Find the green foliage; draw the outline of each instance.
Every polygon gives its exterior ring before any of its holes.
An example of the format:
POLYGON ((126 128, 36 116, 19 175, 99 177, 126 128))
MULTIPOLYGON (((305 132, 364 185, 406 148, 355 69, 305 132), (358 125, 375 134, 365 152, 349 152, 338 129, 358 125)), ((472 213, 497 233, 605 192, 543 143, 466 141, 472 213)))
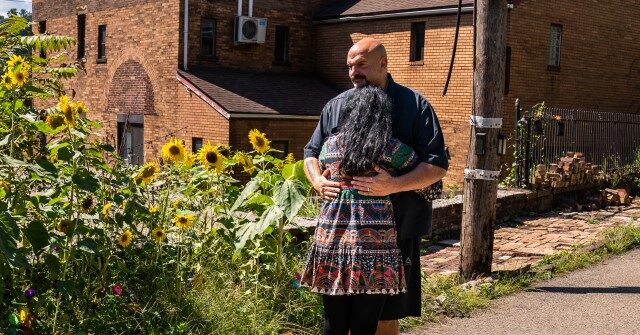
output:
POLYGON ((301 261, 290 249, 291 235, 283 228, 294 219, 304 204, 309 187, 300 171, 302 165, 291 157, 283 160, 274 157, 268 143, 250 153, 234 152, 229 147, 208 145, 196 157, 185 152, 183 144, 174 138, 164 146, 161 164, 151 162, 141 167, 128 166, 118 157, 111 146, 95 141, 98 124, 84 117, 87 111, 83 103, 67 97, 62 82, 83 69, 80 63, 63 64, 65 49, 75 42, 70 38, 47 35, 24 37, 18 35, 28 24, 24 19, 12 16, 0 24, 0 153, 0 285, 3 298, 0 302, 0 318, 5 320, 14 314, 23 316, 19 321, 21 329, 38 333, 228 333, 277 333, 283 329, 317 329, 318 303, 316 295, 302 293, 290 284, 301 261), (314 320, 309 320, 297 306, 310 306, 314 320), (38 48, 48 52, 47 60, 35 56, 38 48), (249 181, 244 185, 237 180, 238 175, 249 181), (172 145, 181 155, 172 154, 172 145), (24 293, 31 288, 37 293, 24 293))

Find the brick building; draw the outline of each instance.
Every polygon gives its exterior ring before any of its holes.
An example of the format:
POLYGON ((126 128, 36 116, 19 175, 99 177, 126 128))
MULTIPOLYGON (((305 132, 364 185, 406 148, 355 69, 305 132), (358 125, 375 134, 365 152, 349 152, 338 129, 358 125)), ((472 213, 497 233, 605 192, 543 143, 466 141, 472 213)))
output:
MULTIPOLYGON (((159 146, 173 134, 195 147, 208 140, 248 149, 247 131, 256 127, 267 133, 277 148, 299 156, 317 121, 322 105, 338 92, 350 86, 344 64, 348 48, 363 36, 372 36, 384 41, 389 57, 389 70, 396 81, 419 91, 429 99, 438 114, 452 157, 447 183, 460 183, 467 153, 471 102, 473 48, 472 0, 464 0, 457 57, 448 94, 442 97, 455 31, 457 0, 346 1, 326 0, 256 0, 251 8, 244 0, 241 15, 267 19, 263 43, 234 43, 234 32, 239 0, 112 0, 107 2, 95 0, 33 0, 34 29, 77 37, 84 40, 70 57, 85 58, 87 73, 79 75, 71 84, 104 126, 106 141, 130 146, 137 161, 157 158, 159 146), (185 2, 189 4, 187 14, 184 10, 185 2)), ((513 102, 519 96, 525 108, 543 100, 552 106, 597 109, 605 111, 640 113, 640 26, 634 22, 640 15, 640 0, 626 2, 525 0, 513 2, 508 14, 507 84, 504 102, 505 133, 514 130, 513 102)))

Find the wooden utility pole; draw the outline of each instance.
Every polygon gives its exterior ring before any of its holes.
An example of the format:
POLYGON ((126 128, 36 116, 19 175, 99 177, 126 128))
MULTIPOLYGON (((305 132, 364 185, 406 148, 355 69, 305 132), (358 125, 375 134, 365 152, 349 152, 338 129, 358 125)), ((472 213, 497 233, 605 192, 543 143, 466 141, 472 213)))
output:
POLYGON ((463 209, 461 240, 461 252, 460 275, 462 280, 469 280, 478 276, 490 275, 491 271, 494 227, 496 212, 497 189, 499 170, 499 159, 497 153, 499 131, 502 124, 501 102, 503 97, 505 65, 507 0, 478 0, 475 14, 476 34, 474 85, 474 107, 471 118, 472 128, 467 165, 465 171, 463 209))

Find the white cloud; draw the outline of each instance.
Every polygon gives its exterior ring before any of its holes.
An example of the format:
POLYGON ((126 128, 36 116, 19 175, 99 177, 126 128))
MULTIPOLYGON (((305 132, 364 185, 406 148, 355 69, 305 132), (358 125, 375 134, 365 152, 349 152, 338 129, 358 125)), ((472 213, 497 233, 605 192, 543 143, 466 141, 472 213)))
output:
POLYGON ((14 8, 18 9, 18 11, 22 9, 25 9, 31 12, 32 10, 32 4, 30 0, 0 0, 0 14, 5 15, 10 9, 14 8))

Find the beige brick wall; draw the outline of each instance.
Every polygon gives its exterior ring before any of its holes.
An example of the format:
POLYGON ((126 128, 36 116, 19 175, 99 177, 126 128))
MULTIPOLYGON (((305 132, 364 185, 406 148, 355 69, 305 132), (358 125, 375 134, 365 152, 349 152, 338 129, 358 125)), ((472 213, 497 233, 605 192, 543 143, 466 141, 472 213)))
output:
POLYGON ((251 150, 251 146, 248 138, 248 134, 251 129, 257 129, 266 134, 267 138, 273 141, 288 141, 288 151, 292 153, 296 159, 303 159, 303 149, 309 140, 317 124, 318 120, 285 120, 263 119, 235 119, 231 118, 230 143, 235 148, 243 150, 251 150))

